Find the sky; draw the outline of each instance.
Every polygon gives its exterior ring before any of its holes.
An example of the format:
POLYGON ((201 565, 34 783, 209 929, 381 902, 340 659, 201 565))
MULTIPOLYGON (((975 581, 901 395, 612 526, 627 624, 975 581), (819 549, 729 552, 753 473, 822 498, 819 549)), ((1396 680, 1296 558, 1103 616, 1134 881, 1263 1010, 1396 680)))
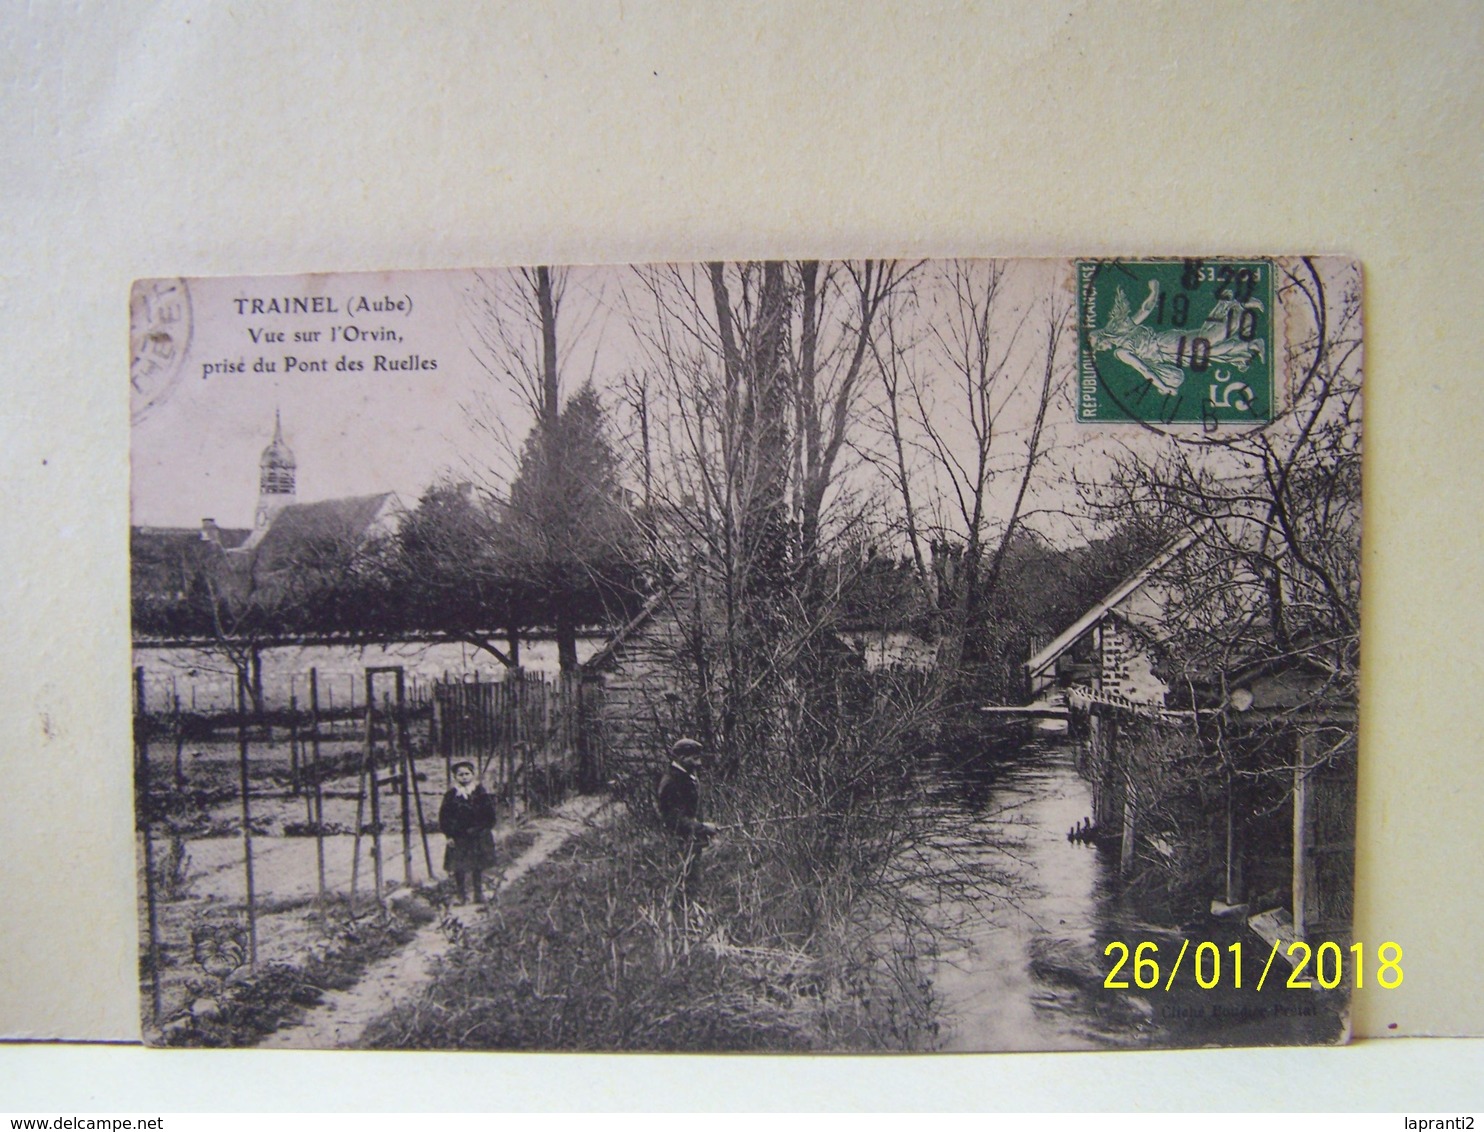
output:
POLYGON ((210 516, 225 526, 250 526, 258 495, 258 461, 280 413, 285 440, 298 461, 297 496, 303 501, 396 490, 411 504, 424 488, 445 473, 457 474, 485 441, 470 425, 467 409, 482 396, 500 418, 517 425, 523 416, 518 398, 481 368, 466 336, 464 295, 475 281, 471 272, 406 272, 385 274, 189 280, 191 336, 173 380, 150 404, 142 404, 137 389, 131 448, 131 506, 135 525, 191 526, 210 516), (320 299, 319 311, 273 314, 272 300, 320 299))
MULTIPOLYGON (((131 451, 131 517, 135 525, 193 527, 208 517, 227 527, 250 527, 257 501, 259 456, 272 437, 276 412, 298 464, 299 501, 394 491, 409 505, 440 477, 506 482, 532 419, 519 385, 520 342, 502 342, 491 332, 490 306, 509 312, 519 293, 511 271, 447 271, 243 278, 211 278, 136 285, 136 292, 165 298, 132 304, 136 335, 167 319, 169 363, 147 366, 136 382, 131 451)), ((560 328, 565 393, 591 377, 614 407, 613 385, 622 373, 654 364, 655 303, 634 267, 567 268, 560 328)), ((1072 295, 1072 264, 1063 260, 1010 261, 995 318, 1008 358, 1007 372, 1040 381, 1047 305, 1068 309, 1072 295)), ((961 386, 928 339, 952 314, 952 297, 939 263, 920 264, 912 280, 918 300, 902 321, 902 336, 917 340, 928 411, 955 453, 968 453, 969 439, 961 386)), ((1030 508, 1071 506, 1066 482, 1073 469, 1085 476, 1107 461, 1105 437, 1072 419, 1071 396, 1055 397, 1045 437, 1054 448, 1047 483, 1031 494, 1030 508)), ((1035 399, 1004 384, 1000 462, 1012 467, 1027 435, 1035 399)), ((1075 337, 1067 332, 1056 355, 1058 391, 1074 381, 1075 337)), ((1007 510, 1017 476, 1010 474, 991 495, 991 512, 1007 510)), ((915 489, 923 505, 939 484, 924 459, 915 489)), ((854 435, 870 441, 864 405, 854 435)), ((1043 519, 1043 525, 1066 532, 1065 520, 1043 519)), ((871 475, 858 460, 851 476, 871 475)))

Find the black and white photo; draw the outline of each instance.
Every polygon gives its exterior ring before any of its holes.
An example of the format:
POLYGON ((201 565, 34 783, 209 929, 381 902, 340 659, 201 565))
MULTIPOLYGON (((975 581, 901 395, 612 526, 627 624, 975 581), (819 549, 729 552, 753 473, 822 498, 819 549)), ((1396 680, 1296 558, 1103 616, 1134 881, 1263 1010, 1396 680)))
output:
POLYGON ((131 296, 131 579, 142 1022, 151 1045, 401 1049, 816 1052, 1113 1049, 1338 1043, 1348 1040, 1350 988, 1400 977, 1405 958, 1353 933, 1360 591, 1362 347, 1360 265, 1331 257, 774 261, 141 280, 131 296))

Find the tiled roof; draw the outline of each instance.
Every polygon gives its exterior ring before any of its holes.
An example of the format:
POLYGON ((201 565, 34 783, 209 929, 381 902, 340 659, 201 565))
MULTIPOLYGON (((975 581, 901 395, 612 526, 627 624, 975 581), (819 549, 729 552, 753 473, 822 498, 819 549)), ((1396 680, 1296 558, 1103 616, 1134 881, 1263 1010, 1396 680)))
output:
POLYGON ((191 587, 193 578, 209 563, 221 561, 221 548, 241 546, 253 532, 243 529, 219 529, 220 543, 216 545, 204 538, 202 528, 135 527, 130 530, 130 565, 131 587, 135 602, 180 600, 191 587))
POLYGON ((373 495, 350 497, 290 505, 274 516, 267 530, 252 549, 259 565, 272 569, 302 564, 327 554, 354 551, 361 544, 394 495, 390 492, 373 495))
MULTIPOLYGON (((203 529, 199 527, 167 527, 135 526, 131 529, 131 551, 135 556, 155 554, 191 548, 195 544, 203 542, 203 529)), ((228 550, 244 545, 253 533, 252 528, 217 528, 220 544, 228 550)))

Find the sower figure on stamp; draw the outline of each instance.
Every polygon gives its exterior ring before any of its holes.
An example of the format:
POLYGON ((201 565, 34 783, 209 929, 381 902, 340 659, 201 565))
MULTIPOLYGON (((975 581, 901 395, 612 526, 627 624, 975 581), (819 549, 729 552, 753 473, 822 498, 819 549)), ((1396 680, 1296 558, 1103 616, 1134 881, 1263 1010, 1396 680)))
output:
MULTIPOLYGON (((1128 297, 1121 287, 1116 291, 1112 308, 1104 326, 1091 332, 1088 337, 1089 346, 1096 352, 1112 351, 1119 360, 1137 372, 1165 397, 1177 394, 1186 377, 1181 361, 1189 357, 1189 342, 1196 339, 1192 332, 1180 328, 1155 330, 1145 325, 1160 298, 1158 281, 1150 280, 1148 295, 1137 312, 1133 312, 1128 297)), ((1205 364, 1218 363, 1229 365, 1245 373, 1252 359, 1262 359, 1266 345, 1260 337, 1249 340, 1234 332, 1230 319, 1224 333, 1220 321, 1229 311, 1246 310, 1261 311, 1263 304, 1257 298, 1250 298, 1244 303, 1223 299, 1214 305, 1203 326, 1210 337, 1197 339, 1206 342, 1205 364)))
POLYGON ((473 762, 461 761, 452 766, 454 782, 445 795, 439 813, 439 825, 447 840, 443 869, 454 877, 457 891, 456 903, 462 905, 466 900, 466 877, 472 878, 472 893, 475 904, 483 903, 482 873, 496 864, 496 850, 492 832, 496 817, 492 799, 477 780, 473 762))

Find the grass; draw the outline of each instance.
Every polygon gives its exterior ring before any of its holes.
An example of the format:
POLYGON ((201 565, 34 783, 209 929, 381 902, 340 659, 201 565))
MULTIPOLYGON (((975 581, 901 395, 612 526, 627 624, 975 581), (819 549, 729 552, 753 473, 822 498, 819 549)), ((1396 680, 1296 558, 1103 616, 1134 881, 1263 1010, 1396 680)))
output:
POLYGON ((688 903, 677 890, 683 863, 677 848, 650 835, 643 853, 622 854, 610 830, 592 830, 580 836, 504 893, 486 925, 454 950, 428 993, 374 1025, 365 1042, 374 1048, 452 1048, 601 1050, 808 1049, 810 1042, 785 1002, 770 999, 751 960, 729 955, 683 928, 685 918, 699 919, 699 903, 688 903))
POLYGON ((742 926, 735 900, 743 855, 719 845, 691 862, 675 840, 625 815, 608 826, 585 831, 502 894, 490 917, 455 946, 428 991, 372 1025, 364 1044, 385 1049, 740 1051, 901 1048, 894 1027, 906 1011, 869 965, 842 963, 846 950, 816 940, 816 948, 735 938, 732 929, 742 926))

